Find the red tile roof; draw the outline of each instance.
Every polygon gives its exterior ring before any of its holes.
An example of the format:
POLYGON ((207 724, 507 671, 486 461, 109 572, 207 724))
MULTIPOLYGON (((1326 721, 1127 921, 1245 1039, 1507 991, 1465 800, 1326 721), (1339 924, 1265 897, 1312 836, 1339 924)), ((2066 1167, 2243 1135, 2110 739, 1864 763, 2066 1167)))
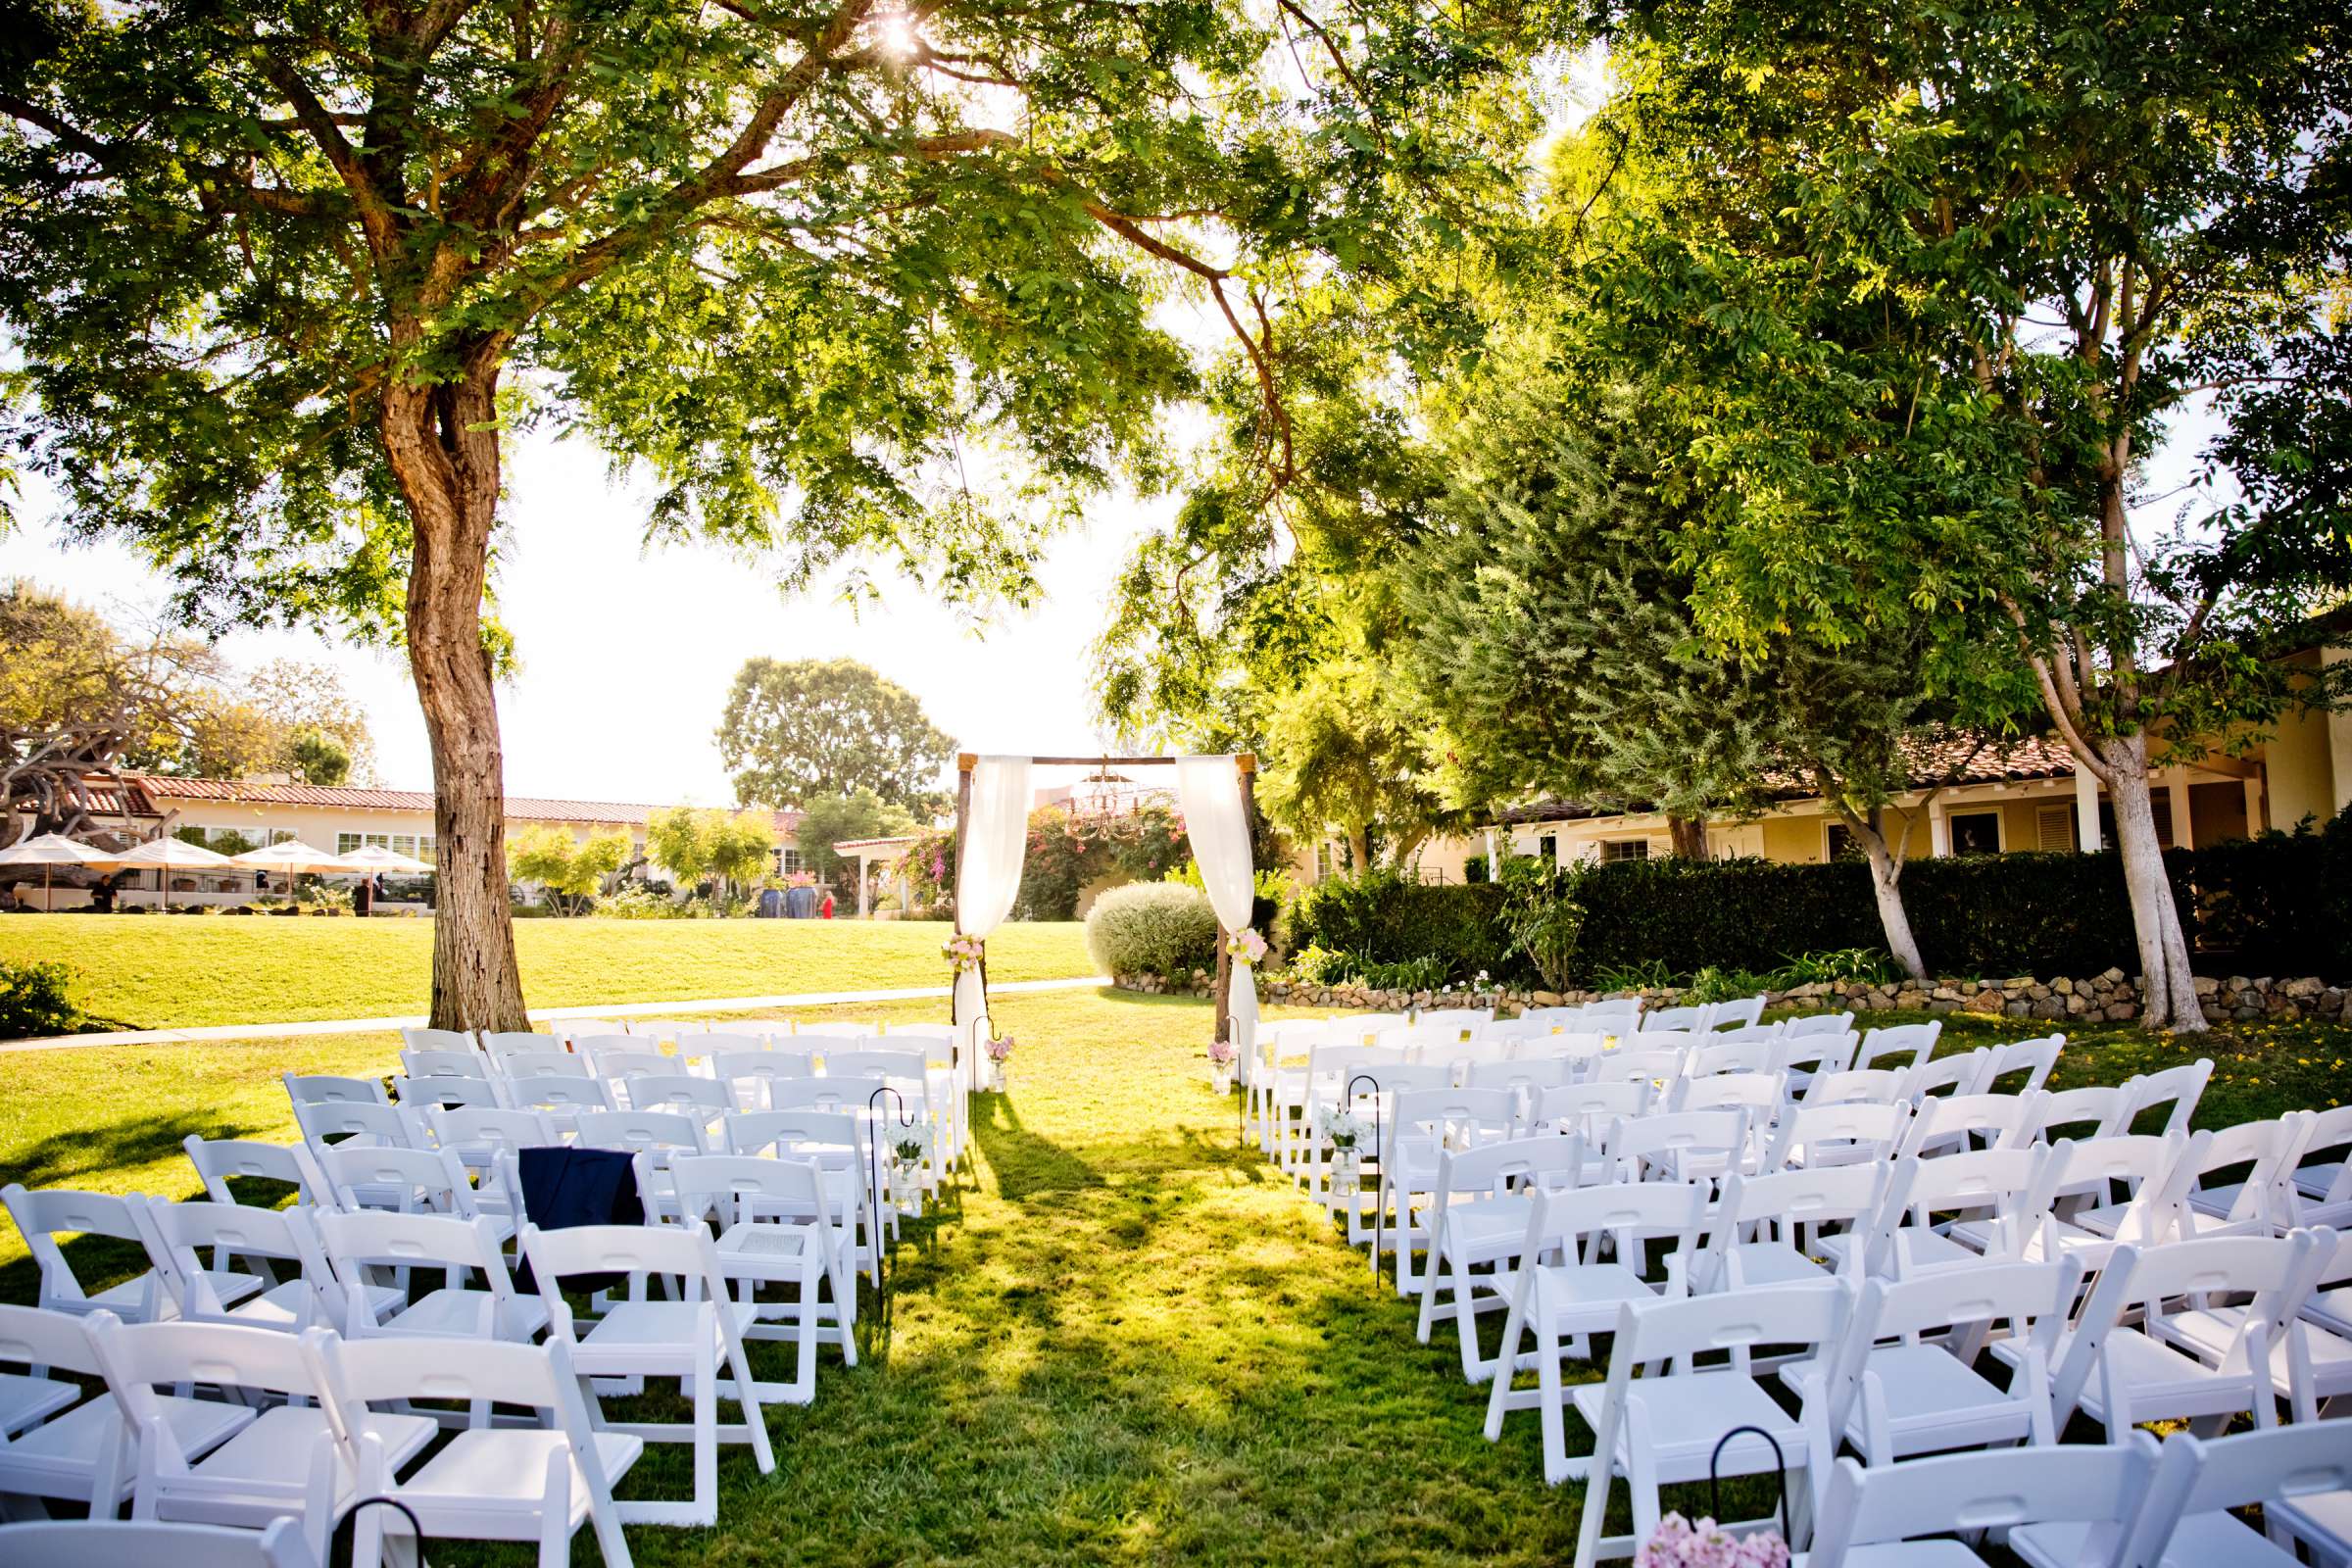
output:
MULTIPOLYGON (((150 808, 137 814, 161 815, 169 808, 156 803, 193 801, 325 808, 363 810, 432 811, 435 798, 428 792, 314 785, 300 783, 276 784, 155 775, 128 775, 124 782, 134 793, 145 797, 150 808)), ((508 820, 543 822, 644 826, 653 813, 668 807, 632 803, 612 803, 509 796, 506 804, 508 820)), ((776 833, 788 836, 797 831, 801 812, 778 809, 771 814, 776 833)))
MULTIPOLYGON (((1915 788, 2074 777, 2078 762, 2063 743, 2039 737, 1981 742, 1965 735, 1906 740, 1904 749, 1911 759, 1911 785, 1915 788)), ((1494 815, 1496 825, 1515 825, 1646 812, 1639 805, 1614 805, 1546 799, 1507 808, 1494 815)), ((1816 792, 1810 783, 1790 773, 1773 772, 1765 780, 1778 800, 1811 800, 1816 792)))

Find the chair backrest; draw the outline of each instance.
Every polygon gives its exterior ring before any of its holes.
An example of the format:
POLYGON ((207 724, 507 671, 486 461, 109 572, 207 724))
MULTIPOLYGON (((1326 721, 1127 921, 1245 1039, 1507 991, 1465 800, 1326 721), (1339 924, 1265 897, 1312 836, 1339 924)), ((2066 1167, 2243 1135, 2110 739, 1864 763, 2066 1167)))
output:
POLYGON ((1900 1058, 1908 1054, 1910 1060, 1897 1060, 1898 1065, 1916 1067, 1929 1059, 1941 1033, 1942 1020, 1936 1019, 1925 1023, 1876 1027, 1864 1032, 1855 1060, 1857 1069, 1875 1066, 1881 1058, 1900 1058))
MULTIPOLYGON (((588 1056, 562 1051, 539 1050, 527 1052, 514 1052, 497 1058, 498 1070, 511 1081, 518 1083, 547 1078, 587 1079, 597 1076, 588 1056)), ((544 1041, 546 1037, 532 1036, 534 1040, 544 1041)))
MULTIPOLYGON (((1689 1054, 1687 1047, 1677 1044, 1657 1049, 1623 1047, 1602 1054, 1592 1062, 1592 1077, 1602 1082, 1635 1079, 1671 1083, 1680 1077, 1689 1054)), ((1678 1040, 1684 1037, 1669 1036, 1678 1040)))
POLYGON ((0 1303, 0 1365, 52 1368, 83 1376, 96 1376, 100 1370, 83 1317, 30 1306, 0 1303))
POLYGON ((1920 1101, 1944 1095, 1969 1093, 1984 1074, 1984 1064, 1989 1053, 1985 1048, 1928 1060, 1910 1069, 1905 1084, 1905 1097, 1920 1101))
MULTIPOLYGON (((206 1385, 311 1399, 331 1396, 297 1336, 246 1325, 180 1321, 125 1325, 107 1312, 89 1318, 90 1340, 107 1386, 129 1424, 158 1445, 165 1474, 184 1473, 192 1456, 181 1447, 155 1391, 158 1386, 206 1385)), ((240 1485, 262 1486, 261 1480, 240 1478, 240 1485)))
POLYGON ((1693 1078, 1732 1073, 1764 1074, 1775 1070, 1779 1054, 1777 1038, 1768 1032, 1745 1039, 1704 1043, 1690 1054, 1686 1074, 1693 1078))
POLYGON ((418 1142, 417 1131, 408 1111, 388 1103, 358 1102, 298 1102, 293 1108, 296 1120, 315 1155, 331 1147, 369 1145, 388 1147, 412 1147, 418 1142))
POLYGON ((710 1231, 698 1221, 675 1225, 585 1225, 549 1231, 525 1225, 519 1243, 554 1324, 568 1325, 572 1316, 561 1291, 564 1279, 595 1274, 658 1274, 677 1276, 686 1282, 690 1299, 699 1297, 705 1303, 728 1299, 710 1231))
POLYGON ((1508 1054, 1513 1060, 1566 1060, 1573 1064, 1572 1070, 1581 1072, 1605 1052, 1609 1036, 1601 1033, 1579 1031, 1558 1031, 1523 1037, 1511 1043, 1508 1054))
MULTIPOLYGON (((2110 1446, 2029 1446, 1928 1457, 1865 1469, 1850 1457, 1838 1459, 1829 1480, 1806 1568, 1844 1568, 1854 1548, 1950 1533, 2039 1523, 2088 1523, 2094 1537, 2081 1562, 2110 1561, 2128 1521, 2141 1508, 2157 1464, 2157 1441, 2142 1431, 2124 1442, 2110 1446)), ((1873 1560, 1895 1560, 1881 1552, 1873 1560)))
POLYGON ((451 1150, 342 1146, 318 1151, 315 1156, 341 1207, 350 1211, 362 1207, 363 1189, 389 1190, 396 1196, 398 1211, 469 1215, 474 1212, 473 1190, 462 1164, 451 1150))
POLYGON ((1786 1167, 1794 1158, 1809 1166, 1893 1158, 1903 1140, 1913 1112, 1907 1102, 1890 1103, 1857 1102, 1815 1105, 1808 1103, 1783 1112, 1767 1161, 1772 1168, 1786 1167))
POLYGON ((2055 1092, 2041 1091, 2033 1111, 2017 1133, 2018 1142, 2055 1142, 2070 1138, 2113 1137, 2128 1132, 2132 1106, 2129 1085, 2084 1087, 2055 1092))
POLYGON ((2031 1360, 2031 1369, 2022 1366, 2011 1376, 2010 1396, 2038 1403, 2030 1413, 2040 1441, 2055 1441, 2047 1426, 2048 1364, 2079 1294, 2083 1271, 2080 1257, 2055 1262, 1996 1262, 1895 1281, 1873 1277, 1862 1284, 1851 1327, 1830 1361, 1822 1399, 1830 1430, 1842 1431, 1860 1391, 1873 1349, 1889 1338, 1908 1345, 1938 1342, 1965 1361, 1972 1361, 1994 1325, 2007 1324, 2009 1345, 2031 1360))
POLYGON ((772 1080, 806 1078, 811 1075, 811 1060, 808 1055, 794 1052, 754 1049, 719 1054, 710 1059, 712 1080, 733 1086, 744 1108, 756 1108, 764 1102, 763 1085, 772 1080), (763 1090, 758 1102, 743 1100, 745 1091, 758 1085, 763 1090))
POLYGON ((1411 1019, 1404 1013, 1367 1013, 1338 1017, 1332 1020, 1331 1038, 1336 1042, 1355 1045, 1370 1044, 1394 1031, 1399 1031, 1409 1027, 1411 1019))
POLYGON ((2160 1132, 2167 1134, 2187 1131, 2214 1068, 2213 1060, 2203 1057, 2196 1061, 2132 1079, 2133 1095, 2130 1125, 2140 1126, 2144 1114, 2160 1107, 2168 1107, 2160 1132))
POLYGON ((1907 1069, 1832 1070, 1819 1071, 1812 1078, 1803 1099, 1806 1105, 1863 1102, 1892 1102, 1909 1099, 1904 1092, 1910 1074, 1907 1069))
POLYGON ((2295 1110, 2274 1119, 2244 1123, 2215 1131, 2195 1157, 2178 1216, 2185 1234, 2225 1227, 2244 1227, 2262 1232, 2292 1228, 2303 1206, 2290 1177, 2319 1118, 2309 1110, 2295 1110), (2250 1166, 2225 1214, 2217 1218, 2198 1213, 2191 1202, 2207 1174, 2242 1165, 2250 1166))
POLYGON ((2352 1103, 2317 1111, 2302 1152, 2297 1157, 2300 1164, 2318 1164, 2331 1160, 2337 1162, 2337 1168, 2320 1200, 2329 1206, 2352 1200, 2352 1103))
POLYGON ((1747 1029, 1758 1025, 1767 1001, 1766 994, 1759 993, 1747 998, 1716 1004, 1703 1028, 1703 1032, 1747 1029))
POLYGON ((824 1056, 824 1076, 846 1078, 879 1078, 920 1081, 925 1078, 929 1054, 922 1052, 868 1048, 831 1053, 824 1056))
POLYGON ((2021 1130, 2030 1123, 2038 1100, 2033 1097, 1997 1095, 1959 1095, 1919 1099, 1902 1152, 1912 1154, 1934 1154, 1966 1148, 1968 1134, 1983 1133, 1988 1143, 2020 1145, 2026 1141, 2021 1130))
POLYGON ((2138 1243, 2162 1241, 2171 1227, 2172 1215, 2155 1211, 2156 1200, 2189 1148, 2190 1139, 2180 1136, 2131 1135, 2082 1140, 2063 1140, 2049 1147, 2051 1156, 2042 1170, 2043 1206, 2055 1202, 2060 1195, 2094 1187, 2102 1203, 2108 1200, 2108 1190, 2116 1184, 2124 1185, 2136 1211, 2117 1232, 2118 1239, 2138 1243))
POLYGON ((1735 1154, 1743 1150, 1750 1114, 1742 1107, 1649 1114, 1621 1121, 1609 1136, 1610 1152, 1620 1163, 1620 1175, 1627 1180, 1640 1180, 1644 1162, 1689 1154, 1735 1154))
POLYGON ((1711 1276, 1722 1289, 1723 1273, 1735 1247, 1749 1239, 1748 1233, 1765 1224, 1814 1227, 1835 1224, 1846 1226, 1852 1234, 1840 1270, 1858 1277, 1862 1270, 1862 1242, 1885 1198, 1889 1178, 1908 1179, 1908 1165, 1877 1163, 1784 1171, 1751 1177, 1736 1171, 1727 1176, 1708 1241, 1711 1276))
POLYGON ((1786 1034, 1790 1039, 1803 1039, 1821 1035, 1836 1035, 1855 1032, 1854 1014, 1849 1011, 1826 1011, 1798 1016, 1786 1020, 1786 1034))
POLYGON ((639 1049, 625 1050, 593 1049, 590 1054, 597 1075, 611 1082, 624 1083, 630 1079, 642 1076, 669 1077, 684 1073, 686 1066, 685 1060, 655 1050, 643 1049, 645 1042, 637 1041, 639 1049))
POLYGON ((1506 1138, 1515 1129, 1518 1118, 1517 1095, 1508 1088, 1457 1088, 1441 1085, 1399 1091, 1395 1095, 1384 1119, 1388 1136, 1392 1142, 1418 1132, 1475 1143, 1506 1138))
POLYGON ((1557 1055, 1542 1058, 1508 1056, 1498 1059, 1472 1059, 1465 1070, 1465 1084, 1471 1087, 1519 1089, 1529 1091, 1560 1086, 1570 1081, 1574 1065, 1572 1058, 1557 1055))
MULTIPOLYGON (((543 1345, 511 1344, 485 1340, 455 1340, 436 1345, 431 1355, 419 1355, 414 1342, 385 1338, 341 1341, 322 1336, 312 1342, 327 1383, 341 1391, 340 1425, 345 1434, 357 1434, 368 1404, 414 1399, 504 1405, 552 1413, 555 1429, 570 1437, 569 1454, 589 1478, 591 1487, 610 1490, 567 1347, 560 1340, 543 1345)), ((453 1487, 462 1493, 462 1478, 453 1487)))
POLYGON ((1444 1216, 1449 1199, 1502 1196, 1508 1191, 1574 1186, 1579 1178, 1584 1157, 1581 1139, 1546 1135, 1495 1141, 1444 1152, 1440 1156, 1437 1200, 1432 1212, 1444 1216))
POLYGON ((615 1106, 614 1095, 610 1085, 598 1078, 539 1077, 511 1080, 507 1089, 511 1100, 517 1108, 584 1112, 612 1110, 615 1106))
POLYGON ((730 1086, 710 1078, 675 1073, 668 1075, 646 1075, 627 1079, 625 1087, 632 1110, 672 1110, 710 1120, 737 1108, 730 1086))
POLYGON ((300 1522, 291 1516, 278 1518, 262 1531, 207 1525, 111 1519, 31 1522, 0 1525, 0 1560, 16 1568, 150 1568, 167 1562, 174 1568, 318 1568, 317 1559, 305 1544, 300 1522))
POLYGON ((1986 1261, 2021 1257, 2034 1229, 2047 1207, 2042 1178, 2051 1153, 2046 1150, 1994 1148, 1904 1161, 1915 1167, 1905 1190, 1904 1204, 1883 1206, 1868 1246, 1870 1255, 1899 1277, 1911 1277, 1911 1229, 1929 1225, 1937 1214, 1983 1213, 1995 1226, 1982 1259, 1973 1257, 1963 1266, 1976 1269, 1986 1261))
POLYGON ((473 1050, 440 1050, 405 1048, 400 1052, 405 1073, 411 1077, 447 1076, 465 1078, 483 1078, 489 1073, 489 1059, 473 1050))
MULTIPOLYGON (((442 1214, 368 1212, 321 1212, 317 1221, 320 1241, 336 1274, 351 1295, 355 1313, 364 1312, 363 1292, 369 1267, 472 1270, 482 1275, 485 1294, 490 1298, 479 1320, 479 1338, 498 1337, 501 1318, 511 1330, 515 1325, 509 1305, 516 1296, 493 1223, 482 1215, 465 1218, 442 1214)), ((361 1334, 368 1325, 355 1318, 350 1327, 361 1334)))
POLYGON ((394 1100, 402 1108, 413 1109, 466 1105, 480 1108, 504 1108, 498 1087, 492 1080, 480 1077, 443 1076, 416 1078, 403 1076, 392 1079, 394 1100))
POLYGON ((459 1106, 427 1112, 437 1144, 456 1154, 468 1169, 482 1166, 488 1153, 517 1154, 524 1148, 553 1146, 557 1140, 545 1116, 538 1111, 459 1106))
POLYGON ((1841 1073, 1850 1069, 1853 1056, 1859 1045, 1859 1036, 1849 1029, 1814 1031, 1800 1034, 1791 1026, 1781 1042, 1779 1064, 1784 1070, 1801 1071, 1811 1076, 1841 1073))
POLYGON ((390 1102, 382 1085, 374 1080, 344 1076, 319 1074, 303 1075, 287 1071, 281 1077, 294 1105, 339 1102, 384 1105, 390 1102))
POLYGON ((1637 996, 1592 1001, 1575 1009, 1575 1016, 1570 1022, 1573 1028, 1609 1033, 1625 1033, 1637 1030, 1643 1006, 1643 1000, 1637 996))
POLYGON ((1543 1089, 1531 1097, 1528 1112, 1530 1126, 1552 1126, 1563 1132, 1583 1132, 1590 1138, 1604 1133, 1615 1123, 1644 1115, 1654 1091, 1645 1078, 1615 1082, 1571 1084, 1543 1089))
POLYGON ((1527 1007, 1508 1022, 1515 1024, 1535 1028, 1546 1033, 1572 1027, 1584 1016, 1585 1008, 1578 1006, 1527 1007))
POLYGON ((1758 1113, 1754 1120, 1763 1121, 1785 1101, 1785 1083, 1781 1073, 1726 1072, 1703 1078, 1685 1077, 1674 1084, 1674 1108, 1688 1110, 1744 1106, 1758 1113))
POLYGON ((531 1031, 483 1031, 480 1036, 482 1051, 494 1060, 516 1054, 567 1054, 562 1034, 548 1034, 531 1031))
POLYGON ((691 1038, 691 1051, 694 1057, 705 1058, 739 1053, 757 1053, 765 1050, 765 1040, 760 1034, 731 1029, 725 1031, 711 1030, 691 1038))
MULTIPOLYGON (((2183 1431, 2168 1438, 2143 1508, 2119 1562, 2119 1568, 2156 1568, 2167 1559, 2167 1546, 2182 1518, 2249 1505, 2352 1491, 2352 1425, 2338 1420, 2310 1422, 2203 1440, 2183 1431)), ((2291 1555, 2279 1554, 2278 1561, 2293 1561, 2291 1555)))
POLYGON ((1319 1098, 1319 1102, 1337 1103, 1350 1098, 1360 1101, 1376 1095, 1392 1095, 1447 1089, 1452 1086, 1453 1070, 1449 1062, 1391 1062, 1383 1064, 1360 1064, 1335 1082, 1326 1082, 1328 1094, 1319 1098))
POLYGON ((861 1107, 856 1111, 840 1111, 807 1107, 731 1113, 724 1121, 722 1144, 726 1152, 736 1155, 758 1155, 772 1150, 787 1156, 806 1157, 810 1151, 826 1151, 831 1160, 855 1158, 867 1147, 867 1123, 861 1107))
POLYGON ((471 1055, 477 1053, 476 1038, 471 1031, 417 1027, 403 1027, 399 1031, 404 1051, 446 1053, 471 1055))
POLYGON ((280 1145, 251 1140, 210 1140, 191 1134, 181 1144, 211 1200, 225 1203, 237 1201, 226 1181, 231 1177, 265 1180, 291 1186, 301 1202, 314 1203, 327 1200, 323 1183, 305 1144, 280 1145))
POLYGON ((1645 1035, 1662 1032, 1698 1032, 1707 1029, 1715 1011, 1716 1004, 1693 1004, 1666 1007, 1640 1015, 1639 1032, 1645 1035))
POLYGON ((2029 1072, 2028 1080, 2012 1092, 2031 1093, 2043 1090, 2065 1044, 2064 1034, 2053 1034, 2048 1036, 1990 1047, 1978 1082, 1963 1091, 1971 1093, 1993 1093, 1998 1080, 2020 1071, 2029 1072))
POLYGON ((1642 1244, 1651 1240, 1670 1240, 1666 1278, 1671 1289, 1688 1288, 1690 1265, 1695 1252, 1709 1194, 1707 1184, 1662 1181, 1642 1183, 1608 1183, 1536 1193, 1523 1256, 1529 1260, 1557 1247, 1573 1260, 1599 1262, 1601 1241, 1608 1237, 1624 1248, 1618 1259, 1628 1268, 1642 1273, 1647 1253, 1642 1244))
POLYGON ((550 1023, 551 1032, 574 1050, 580 1050, 588 1043, 598 1040, 627 1039, 627 1031, 622 1023, 612 1020, 593 1018, 580 1018, 550 1023))
POLYGON ((1608 1380, 1621 1391, 1636 1366, 1665 1360, 1673 1371, 1697 1371, 1699 1358, 1727 1352, 1735 1361, 1758 1346, 1832 1348, 1839 1341, 1849 1314, 1851 1294, 1842 1282, 1831 1280, 1784 1284, 1768 1290, 1690 1297, 1642 1303, 1627 1302, 1621 1310, 1608 1380))
MULTIPOLYGON (((874 1096, 887 1088, 906 1099, 910 1087, 907 1080, 892 1081, 882 1077, 829 1076, 771 1080, 768 1084, 769 1105, 775 1109, 808 1108, 852 1111, 863 1115, 876 1103, 874 1096)), ((883 1095, 880 1103, 886 1109, 894 1108, 889 1095, 883 1095)))
POLYGON ((722 1227, 776 1215, 779 1209, 787 1217, 823 1215, 833 1225, 848 1223, 849 1215, 828 1201, 821 1167, 813 1160, 729 1154, 678 1157, 671 1166, 682 1214, 692 1220, 713 1215, 722 1227))
POLYGON ((671 1111, 633 1110, 584 1111, 578 1114, 576 1147, 634 1151, 659 1150, 706 1152, 708 1146, 703 1121, 696 1116, 671 1111))
MULTIPOLYGON (((871 1035, 856 1033, 834 1024, 824 1029, 800 1031, 791 1037, 789 1043, 791 1048, 826 1060, 839 1054, 862 1051, 871 1047, 871 1035)), ((770 1043, 781 1049, 787 1042, 777 1040, 770 1043)))

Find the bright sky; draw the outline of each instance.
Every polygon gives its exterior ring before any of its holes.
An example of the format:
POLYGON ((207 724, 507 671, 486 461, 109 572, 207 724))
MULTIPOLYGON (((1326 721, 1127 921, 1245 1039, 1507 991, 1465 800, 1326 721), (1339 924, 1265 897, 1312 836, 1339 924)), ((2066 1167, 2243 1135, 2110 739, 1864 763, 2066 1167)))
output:
MULTIPOLYGON (((1134 539, 1171 514, 1172 499, 1106 496, 1091 507, 1086 528, 1055 543, 1044 576, 1047 600, 1030 614, 1004 613, 977 632, 910 587, 884 577, 885 602, 851 610, 829 585, 786 602, 769 577, 719 550, 640 545, 646 496, 612 482, 604 456, 581 443, 535 438, 521 443, 510 471, 512 532, 499 578, 500 613, 516 636, 522 671, 500 695, 510 793, 659 803, 732 804, 712 735, 733 676, 747 658, 858 658, 918 694, 934 722, 971 750, 1080 755, 1095 748, 1086 648, 1102 627, 1109 584, 1134 539)), ((429 790, 430 755, 404 661, 299 633, 235 633, 221 646, 241 665, 280 657, 332 664, 371 716, 385 785, 429 790)), ((29 486, 20 513, 27 526, 0 542, 0 578, 27 576, 126 618, 153 615, 169 587, 122 546, 64 546, 47 493, 29 486)))

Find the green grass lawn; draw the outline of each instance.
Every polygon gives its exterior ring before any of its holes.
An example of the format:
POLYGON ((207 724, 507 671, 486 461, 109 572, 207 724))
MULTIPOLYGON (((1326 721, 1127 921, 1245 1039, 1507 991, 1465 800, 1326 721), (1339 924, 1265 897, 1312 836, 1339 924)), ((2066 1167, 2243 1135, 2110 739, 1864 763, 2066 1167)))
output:
MULTIPOLYGON (((142 1028, 420 1015, 428 1005, 433 926, 426 920, 68 914, 0 916, 0 961, 60 960, 78 970, 73 997, 96 1016, 142 1028)), ((950 930, 944 923, 738 919, 659 921, 528 919, 514 923, 525 996, 534 1007, 945 985, 950 977, 939 951, 950 930)), ((1077 923, 1010 923, 990 939, 990 977, 1006 981, 1083 976, 1095 972, 1077 923)))
MULTIPOLYGON (((743 1449, 725 1451, 720 1524, 711 1532, 631 1529, 631 1547, 646 1564, 1552 1563, 1571 1555, 1579 1494, 1543 1486, 1533 1417, 1517 1418, 1494 1446, 1480 1438, 1485 1397, 1462 1381, 1451 1344, 1415 1345, 1411 1312, 1277 1175, 1237 1144, 1233 1106, 1209 1094, 1200 1054, 1209 1013, 1202 1003, 1075 992, 1000 1000, 1000 1022, 1022 1039, 1010 1096, 974 1101, 978 1172, 945 1212, 914 1227, 897 1258, 892 1309, 859 1369, 826 1364, 814 1407, 770 1411, 781 1469, 760 1478, 743 1449)), ((175 1144, 187 1132, 290 1138, 281 1069, 381 1071, 392 1047, 382 1038, 0 1054, 0 1178, 185 1195, 196 1185, 175 1144)), ((2207 1054, 2219 1066, 2198 1122, 2212 1126, 2338 1099, 2352 1030, 2307 1024, 2211 1034, 2180 1048, 2117 1026, 2072 1038, 2057 1082, 2105 1082, 2207 1054)), ((685 1451, 659 1446, 622 1489, 636 1495, 682 1495, 685 1451)), ((0 1299, 28 1300, 34 1281, 16 1237, 0 1237, 0 1299)), ((1948 1050, 2027 1036, 2019 1022, 1947 1019, 1948 1050)), ((449 1544, 436 1562, 521 1562, 522 1555, 449 1544)), ((102 1277, 129 1259, 74 1245, 102 1277)), ((1704 1509, 1698 1487, 1668 1494, 1668 1505, 1704 1509)), ((761 1346, 754 1356, 781 1376, 783 1356, 761 1346)), ((887 1010, 935 1018, 936 1003, 887 1010)))

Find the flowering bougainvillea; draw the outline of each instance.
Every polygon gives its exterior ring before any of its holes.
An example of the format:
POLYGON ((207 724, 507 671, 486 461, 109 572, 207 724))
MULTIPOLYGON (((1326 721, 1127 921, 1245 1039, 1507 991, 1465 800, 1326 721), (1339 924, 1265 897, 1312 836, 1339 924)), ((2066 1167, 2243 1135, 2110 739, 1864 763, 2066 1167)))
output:
MULTIPOLYGON (((1182 814, 1158 805, 1145 805, 1132 813, 1109 817, 1074 817, 1059 805, 1039 809, 1030 816, 1022 881, 1013 913, 1015 918, 1031 920, 1074 919, 1082 890, 1101 881, 1156 881, 1190 858, 1182 814)), ((906 860, 913 910, 943 918, 952 906, 956 839, 953 828, 924 833, 910 848, 906 860)))

